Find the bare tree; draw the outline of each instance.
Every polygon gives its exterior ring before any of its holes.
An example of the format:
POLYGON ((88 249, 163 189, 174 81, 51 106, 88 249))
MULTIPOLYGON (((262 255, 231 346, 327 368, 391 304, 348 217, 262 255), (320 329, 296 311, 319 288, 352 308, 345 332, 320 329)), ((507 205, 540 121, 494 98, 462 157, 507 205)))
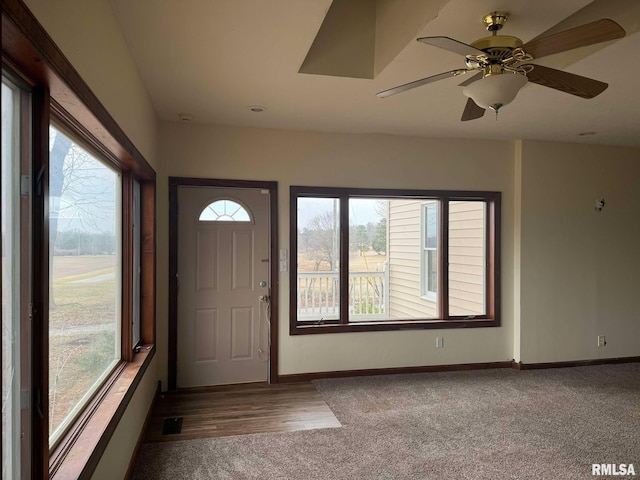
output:
POLYGON ((376 199, 374 205, 374 210, 379 217, 382 218, 386 219, 387 217, 388 208, 389 200, 383 199, 376 199))
POLYGON ((332 212, 328 211, 311 218, 301 233, 302 246, 308 257, 314 261, 314 271, 317 271, 322 263, 327 263, 331 272, 337 267, 337 256, 338 254, 336 246, 337 231, 336 220, 332 212))
POLYGON ((51 202, 50 229, 50 241, 54 246, 60 228, 67 230, 72 229, 95 233, 103 233, 111 229, 116 207, 114 186, 112 180, 108 178, 109 170, 82 148, 75 144, 65 135, 57 131, 50 154, 50 169, 49 192, 51 202))
MULTIPOLYGON (((64 161, 70 150, 71 146, 71 140, 63 135, 57 134, 50 152, 49 163, 50 168, 49 189, 50 198, 60 198, 62 194, 64 179, 64 161)), ((53 244, 57 236, 58 219, 58 215, 52 215, 49 220, 50 232, 50 239, 53 244)))

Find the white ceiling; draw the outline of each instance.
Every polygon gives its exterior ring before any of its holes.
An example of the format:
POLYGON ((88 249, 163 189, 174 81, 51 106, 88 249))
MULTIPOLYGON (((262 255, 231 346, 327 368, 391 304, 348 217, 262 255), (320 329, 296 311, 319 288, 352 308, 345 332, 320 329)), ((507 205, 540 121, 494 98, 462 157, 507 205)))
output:
POLYGON ((609 88, 597 98, 586 100, 534 84, 527 85, 513 102, 502 109, 497 119, 489 113, 479 120, 460 122, 460 117, 466 101, 455 77, 384 99, 375 97, 377 91, 464 66, 464 57, 411 40, 374 80, 302 74, 299 70, 331 4, 331 0, 111 0, 121 28, 161 120, 178 121, 178 114, 187 113, 198 123, 354 133, 379 133, 436 137, 508 139, 535 139, 640 146, 640 97, 637 86, 640 75, 640 2, 633 0, 438 0, 394 0, 411 3, 428 1, 442 6, 436 16, 407 38, 442 34, 467 43, 488 35, 479 19, 493 10, 507 10, 512 15, 501 33, 517 36, 525 42, 551 29, 561 30, 607 16, 619 22, 629 33, 622 39, 547 57, 539 63, 609 83, 609 88), (248 105, 266 106, 265 113, 249 112, 248 105), (582 132, 593 132, 597 135, 577 136, 582 132))

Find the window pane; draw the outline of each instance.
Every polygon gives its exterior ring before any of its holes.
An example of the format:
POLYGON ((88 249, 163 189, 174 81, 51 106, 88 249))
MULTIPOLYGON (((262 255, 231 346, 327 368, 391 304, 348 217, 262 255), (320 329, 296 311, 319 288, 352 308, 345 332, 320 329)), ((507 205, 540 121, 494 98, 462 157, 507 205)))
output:
POLYGON ((49 444, 53 444, 98 388, 120 358, 120 274, 121 270, 120 247, 120 176, 56 128, 50 127, 50 189, 49 193, 50 221, 49 401, 49 444))
POLYGON ((423 204, 423 240, 424 245, 422 253, 422 266, 421 287, 422 295, 427 299, 433 302, 437 302, 438 266, 438 202, 434 201, 429 201, 423 204))
POLYGON ((20 283, 19 208, 17 182, 19 175, 19 158, 17 148, 17 138, 19 125, 18 92, 3 81, 2 86, 2 149, 0 175, 1 182, 0 187, 2 209, 1 220, 1 276, 2 281, 1 304, 2 328, 2 478, 19 478, 20 440, 19 395, 20 385, 20 292, 18 287, 20 283))
POLYGON ((339 261, 340 254, 339 241, 339 229, 340 207, 338 198, 316 198, 302 197, 297 199, 297 243, 298 247, 297 258, 297 315, 298 321, 308 321, 317 322, 323 320, 334 320, 339 319, 340 312, 339 261))
POLYGON ((427 262, 426 281, 427 291, 428 293, 437 294, 438 268, 437 249, 430 249, 426 251, 427 257, 427 262))
POLYGON ((425 249, 433 249, 437 248, 437 223, 438 217, 437 202, 430 202, 425 205, 425 249))
POLYGON ((251 220, 249 213, 239 204, 230 200, 220 200, 212 203, 206 207, 201 213, 199 217, 199 221, 225 221, 246 222, 250 222, 251 220))
POLYGON ((449 312, 451 316, 471 316, 484 315, 486 311, 486 278, 485 274, 486 254, 486 202, 478 201, 450 201, 449 206, 449 312))
POLYGON ((349 199, 349 322, 389 319, 387 307, 387 301, 385 295, 387 284, 387 214, 389 201, 385 199, 349 199))

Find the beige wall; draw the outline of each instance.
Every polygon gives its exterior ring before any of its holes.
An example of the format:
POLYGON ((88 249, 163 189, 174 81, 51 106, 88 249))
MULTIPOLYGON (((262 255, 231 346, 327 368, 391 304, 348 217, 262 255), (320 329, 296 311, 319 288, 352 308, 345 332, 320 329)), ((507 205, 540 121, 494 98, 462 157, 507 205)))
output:
POLYGON ((436 331, 381 332, 293 336, 288 335, 288 274, 280 274, 280 374, 309 372, 438 364, 502 361, 512 359, 513 265, 513 144, 509 142, 492 142, 430 139, 379 135, 346 135, 259 129, 189 125, 164 122, 160 127, 161 177, 159 181, 158 227, 160 232, 158 264, 158 298, 163 299, 158 306, 158 331, 161 354, 159 359, 163 385, 166 385, 167 279, 168 252, 166 242, 168 208, 166 175, 174 176, 261 180, 277 180, 279 185, 279 239, 281 248, 289 248, 289 185, 307 185, 355 187, 495 190, 503 192, 503 319, 503 327, 436 331), (435 349, 435 335, 445 336, 445 349, 435 349))
POLYGON ((514 269, 513 274, 513 310, 514 325, 513 328, 513 349, 514 359, 517 363, 521 361, 521 273, 520 269, 521 265, 521 216, 522 194, 522 141, 518 140, 514 146, 514 213, 514 252, 513 265, 514 269))
POLYGON ((93 480, 111 480, 124 478, 128 468, 130 460, 137 443, 141 427, 150 409, 150 401, 155 395, 158 379, 158 359, 154 356, 149 366, 116 429, 92 477, 93 480))
POLYGON ((520 356, 524 363, 563 361, 634 356, 640 355, 640 307, 638 301, 640 280, 640 149, 522 141, 519 146, 521 198, 520 293, 520 356), (606 207, 600 212, 595 212, 595 197, 606 199, 606 207), (607 347, 597 348, 597 335, 606 335, 607 347))
POLYGON ((101 102, 151 165, 156 169, 157 135, 158 124, 156 115, 149 96, 122 36, 118 22, 108 0, 25 0, 26 4, 101 102))

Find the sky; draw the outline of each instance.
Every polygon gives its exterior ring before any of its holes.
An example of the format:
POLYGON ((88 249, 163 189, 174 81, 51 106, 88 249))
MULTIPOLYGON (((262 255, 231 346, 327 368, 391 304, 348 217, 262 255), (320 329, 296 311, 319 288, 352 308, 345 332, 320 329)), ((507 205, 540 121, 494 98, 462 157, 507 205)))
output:
MULTIPOLYGON (((319 215, 326 212, 333 212, 334 206, 334 199, 337 203, 337 199, 304 197, 298 199, 298 224, 300 228, 305 228, 310 220, 319 215)), ((375 210, 376 199, 350 199, 349 203, 350 211, 350 223, 353 225, 365 225, 370 222, 374 224, 378 223, 382 217, 375 210)), ((336 211, 339 208, 336 204, 336 211)))

